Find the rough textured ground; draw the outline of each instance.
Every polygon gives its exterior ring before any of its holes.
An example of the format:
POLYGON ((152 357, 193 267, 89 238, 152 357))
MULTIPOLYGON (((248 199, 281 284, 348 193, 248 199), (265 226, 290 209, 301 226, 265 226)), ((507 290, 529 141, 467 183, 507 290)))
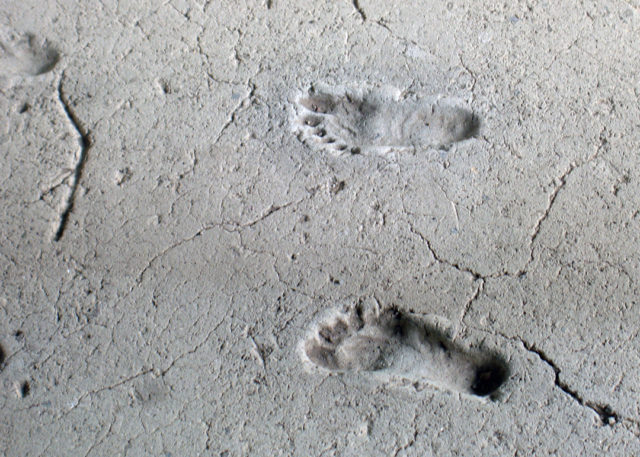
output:
POLYGON ((43 455, 277 456, 640 455, 640 262, 640 72, 640 3, 636 0, 536 2, 406 2, 366 1, 94 1, 0 1, 0 268, 0 453, 8 456, 43 455), (338 373, 306 370, 297 347, 313 325, 335 306, 372 301, 442 327, 459 348, 493 350, 506 360, 511 375, 494 399, 482 401, 434 386, 392 385, 353 369, 338 373), (393 88, 416 99, 450 97, 470 108, 480 121, 478 134, 445 148, 424 145, 411 151, 340 155, 302 140, 292 127, 298 97, 319 85, 353 88, 393 88))

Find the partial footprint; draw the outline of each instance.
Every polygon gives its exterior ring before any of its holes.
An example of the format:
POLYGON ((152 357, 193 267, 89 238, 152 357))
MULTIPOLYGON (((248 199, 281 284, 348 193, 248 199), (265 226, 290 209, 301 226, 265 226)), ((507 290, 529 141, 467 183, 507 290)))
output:
POLYGON ((458 101, 448 98, 436 98, 413 100, 402 99, 398 90, 382 90, 360 91, 334 88, 318 92, 313 88, 296 99, 296 112, 293 122, 293 128, 300 139, 314 146, 328 150, 338 155, 345 153, 382 153, 429 148, 447 148, 454 143, 471 138, 477 133, 479 122, 477 116, 458 101))
POLYGON ((364 311, 359 305, 344 311, 335 311, 331 317, 319 323, 301 343, 300 347, 303 358, 310 366, 334 372, 360 371, 369 373, 384 382, 407 381, 413 384, 426 383, 453 391, 481 397, 494 393, 506 381, 508 372, 506 364, 493 355, 467 352, 456 346, 438 331, 425 325, 393 308, 381 311, 375 310, 364 311))
POLYGON ((27 33, 21 34, 9 33, 4 35, 0 41, 0 75, 7 76, 21 75, 24 76, 36 76, 51 71, 55 66, 59 60, 59 52, 45 40, 38 39, 35 35, 27 33))

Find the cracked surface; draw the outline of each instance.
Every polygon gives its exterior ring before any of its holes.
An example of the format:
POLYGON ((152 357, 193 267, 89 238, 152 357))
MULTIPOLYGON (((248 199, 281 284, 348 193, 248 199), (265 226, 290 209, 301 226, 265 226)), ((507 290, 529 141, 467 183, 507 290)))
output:
POLYGON ((11 63, 0 76, 0 181, 0 409, 0 455, 25 455, 343 455, 640 455, 639 305, 640 187, 637 60, 640 6, 633 1, 566 2, 532 5, 519 2, 483 7, 467 1, 421 6, 366 0, 320 3, 165 0, 148 3, 102 1, 84 10, 69 2, 12 2, 4 7, 0 25, 4 59, 11 63), (493 350, 505 357, 511 374, 493 401, 476 402, 454 391, 379 384, 352 373, 305 373, 295 348, 309 327, 330 308, 370 299, 430 322, 435 319, 455 346, 493 350), (482 120, 476 138, 449 147, 393 156, 318 154, 290 133, 291 114, 299 94, 320 81, 332 87, 353 87, 361 82, 426 96, 438 94, 460 100, 482 120))

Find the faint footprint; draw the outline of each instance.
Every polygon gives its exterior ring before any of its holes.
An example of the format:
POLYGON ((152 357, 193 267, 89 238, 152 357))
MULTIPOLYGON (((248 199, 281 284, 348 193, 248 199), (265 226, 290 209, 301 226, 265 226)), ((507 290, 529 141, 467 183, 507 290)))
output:
POLYGON ((467 352, 457 347, 438 331, 392 308, 381 311, 375 310, 364 311, 359 305, 344 311, 335 311, 330 318, 320 322, 300 344, 303 359, 309 366, 335 372, 360 371, 369 373, 384 382, 390 382, 396 380, 419 384, 423 382, 449 390, 481 397, 494 393, 506 381, 508 372, 506 364, 493 355, 467 352))
POLYGON ((293 128, 301 140, 339 155, 345 153, 385 153, 423 148, 447 148, 454 143, 473 137, 477 132, 479 125, 478 119, 473 112, 454 99, 433 97, 419 100, 403 99, 399 90, 383 89, 364 91, 341 89, 329 89, 319 92, 313 88, 296 99, 296 112, 293 122, 293 128))
POLYGON ((59 52, 45 40, 38 40, 34 34, 17 34, 13 33, 6 37, 0 38, 0 74, 4 76, 22 75, 31 76, 36 76, 51 71, 60 59, 59 52))

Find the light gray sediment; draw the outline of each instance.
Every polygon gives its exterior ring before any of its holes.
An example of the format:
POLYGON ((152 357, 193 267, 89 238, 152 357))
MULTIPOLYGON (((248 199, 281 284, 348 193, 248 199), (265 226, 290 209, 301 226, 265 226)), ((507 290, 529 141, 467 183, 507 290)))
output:
MULTIPOLYGON (((640 197, 638 44, 640 7, 635 0, 485 5, 467 1, 421 4, 362 0, 319 3, 271 1, 251 3, 186 1, 102 2, 84 9, 73 2, 4 2, 0 32, 0 200, 0 454, 6 455, 401 456, 424 455, 640 455, 639 367, 640 197), (468 354, 499 354, 508 368, 508 379, 481 402, 448 375, 444 384, 416 381, 410 369, 392 383, 359 369, 307 370, 298 345, 331 309, 372 301, 421 323, 435 323, 462 362, 468 354), (378 110, 400 126, 426 100, 453 100, 480 121, 471 135, 463 115, 440 117, 439 132, 454 132, 444 141, 431 141, 432 131, 406 129, 383 154, 335 154, 310 132, 291 128, 312 88, 345 88, 391 105, 378 110)), ((353 127, 342 111, 307 112, 303 116, 327 114, 326 128, 363 152, 383 129, 360 130, 350 137, 334 126, 353 127)), ((381 361, 373 355, 357 359, 358 367, 381 361)), ((436 360, 429 348, 421 360, 436 360)))

